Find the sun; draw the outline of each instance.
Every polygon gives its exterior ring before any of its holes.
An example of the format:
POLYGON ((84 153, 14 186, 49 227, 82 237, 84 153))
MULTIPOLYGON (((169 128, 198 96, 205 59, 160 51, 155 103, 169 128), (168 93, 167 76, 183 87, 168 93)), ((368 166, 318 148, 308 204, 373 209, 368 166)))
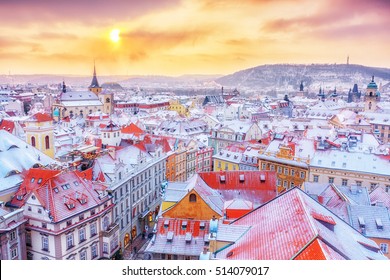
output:
POLYGON ((120 30, 118 29, 113 29, 110 33, 110 40, 115 43, 117 43, 120 39, 120 30))

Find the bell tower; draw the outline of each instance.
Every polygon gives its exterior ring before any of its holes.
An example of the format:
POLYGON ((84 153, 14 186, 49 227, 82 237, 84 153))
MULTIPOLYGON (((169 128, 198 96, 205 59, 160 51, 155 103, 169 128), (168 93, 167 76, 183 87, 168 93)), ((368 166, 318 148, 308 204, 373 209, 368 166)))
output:
POLYGON ((366 92, 365 95, 365 107, 364 111, 367 112, 375 112, 377 108, 377 104, 380 98, 380 94, 378 90, 378 87, 374 80, 374 76, 372 76, 372 80, 371 81, 367 86, 366 92))

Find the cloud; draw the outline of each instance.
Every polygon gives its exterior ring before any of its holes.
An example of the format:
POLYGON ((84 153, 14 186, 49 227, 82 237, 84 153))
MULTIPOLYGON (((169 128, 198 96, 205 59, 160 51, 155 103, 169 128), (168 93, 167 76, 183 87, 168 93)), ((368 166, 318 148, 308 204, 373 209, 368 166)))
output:
POLYGON ((58 23, 65 22, 91 23, 104 25, 108 22, 117 22, 126 19, 134 18, 143 14, 173 6, 177 4, 180 0, 158 0, 160 1, 146 0, 141 1, 135 0, 130 0, 126 1, 118 0, 96 0, 92 1, 88 0, 68 1, 36 0, 14 0, 10 1, 0 1, 0 17, 2 21, 10 24, 19 26, 39 23, 45 25, 49 21, 58 23))

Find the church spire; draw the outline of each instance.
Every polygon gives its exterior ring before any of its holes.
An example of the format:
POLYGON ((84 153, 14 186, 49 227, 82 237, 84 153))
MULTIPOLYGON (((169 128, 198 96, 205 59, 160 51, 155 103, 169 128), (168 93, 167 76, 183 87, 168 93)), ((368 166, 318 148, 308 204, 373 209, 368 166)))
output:
POLYGON ((90 87, 91 88, 99 88, 99 84, 96 76, 96 70, 95 61, 94 63, 94 71, 92 81, 90 87))

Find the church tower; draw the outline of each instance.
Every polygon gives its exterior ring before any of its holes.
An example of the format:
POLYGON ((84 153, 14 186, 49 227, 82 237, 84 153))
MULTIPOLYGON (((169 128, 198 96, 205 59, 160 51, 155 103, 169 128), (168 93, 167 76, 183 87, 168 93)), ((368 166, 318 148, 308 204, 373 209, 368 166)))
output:
POLYGON ((380 98, 380 94, 378 90, 378 87, 374 80, 374 76, 372 76, 372 80, 367 86, 367 87, 365 95, 365 107, 364 111, 367 112, 375 112, 377 108, 377 103, 379 102, 380 98))
POLYGON ((36 148, 48 156, 54 158, 55 154, 54 145, 54 130, 53 119, 50 115, 42 113, 37 113, 26 119, 25 124, 26 142, 32 146, 36 148))
POLYGON ((97 96, 100 92, 101 94, 102 89, 99 85, 96 74, 96 68, 94 63, 94 71, 92 80, 91 84, 88 89, 92 92, 96 94, 97 96))

